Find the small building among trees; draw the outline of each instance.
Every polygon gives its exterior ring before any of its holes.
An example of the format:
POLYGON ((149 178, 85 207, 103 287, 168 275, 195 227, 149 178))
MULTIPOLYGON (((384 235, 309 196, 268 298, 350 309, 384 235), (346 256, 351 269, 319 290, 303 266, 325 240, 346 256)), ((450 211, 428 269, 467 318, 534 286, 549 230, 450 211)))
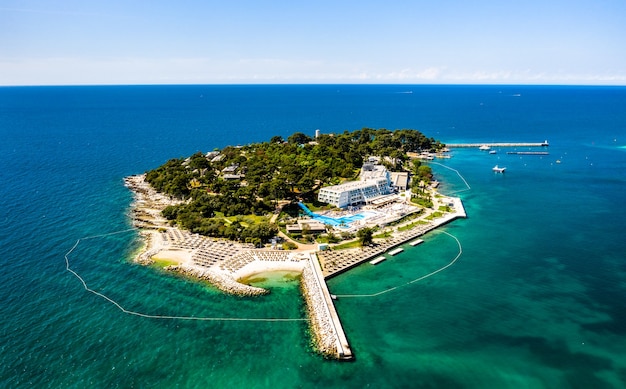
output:
POLYGON ((292 233, 297 234, 306 233, 317 234, 322 233, 326 231, 326 227, 323 223, 309 219, 305 220, 298 220, 296 224, 286 225, 286 229, 288 233, 292 233))

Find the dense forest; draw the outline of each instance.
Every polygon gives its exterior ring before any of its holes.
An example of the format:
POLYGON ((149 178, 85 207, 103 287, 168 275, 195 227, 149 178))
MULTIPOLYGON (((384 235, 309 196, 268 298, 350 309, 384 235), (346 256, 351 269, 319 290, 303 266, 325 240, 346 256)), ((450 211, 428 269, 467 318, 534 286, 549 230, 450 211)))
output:
POLYGON ((205 235, 252 241, 264 241, 277 233, 276 228, 267 221, 254 223, 236 221, 228 222, 225 217, 239 215, 266 215, 274 211, 279 200, 314 200, 316 191, 321 187, 355 179, 367 156, 377 156, 391 170, 402 170, 407 159, 407 152, 424 150, 435 151, 442 148, 443 144, 425 136, 420 131, 407 129, 395 130, 364 128, 356 131, 339 134, 323 134, 314 139, 301 132, 294 133, 285 140, 279 136, 273 137, 270 141, 235 147, 229 146, 221 150, 207 153, 199 152, 187 158, 172 159, 163 165, 146 173, 146 180, 158 191, 186 201, 180 205, 167 207, 162 213, 165 217, 194 232, 205 235))

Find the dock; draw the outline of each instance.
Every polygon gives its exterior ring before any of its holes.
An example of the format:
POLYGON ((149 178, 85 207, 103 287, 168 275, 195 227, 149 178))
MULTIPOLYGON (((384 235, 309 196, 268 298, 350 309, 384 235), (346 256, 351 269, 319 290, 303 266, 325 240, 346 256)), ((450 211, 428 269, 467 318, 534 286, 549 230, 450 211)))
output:
POLYGON ((489 143, 466 143, 446 144, 446 147, 451 148, 479 148, 485 146, 490 147, 548 147, 549 145, 547 140, 543 142, 533 143, 522 142, 512 143, 501 142, 489 143))
POLYGON ((371 263, 369 264, 375 265, 387 259, 385 258, 387 257, 381 256, 378 257, 368 262, 371 263))
POLYGON ((506 153, 508 154, 521 155, 549 155, 549 153, 548 152, 536 151, 510 151, 506 153))
POLYGON ((411 241, 409 244, 412 246, 416 246, 424 242, 424 240, 422 239, 416 239, 418 240, 411 241))
POLYGON ((404 249, 402 248, 397 248, 393 250, 388 253, 389 255, 393 256, 399 254, 399 253, 404 251, 404 249))

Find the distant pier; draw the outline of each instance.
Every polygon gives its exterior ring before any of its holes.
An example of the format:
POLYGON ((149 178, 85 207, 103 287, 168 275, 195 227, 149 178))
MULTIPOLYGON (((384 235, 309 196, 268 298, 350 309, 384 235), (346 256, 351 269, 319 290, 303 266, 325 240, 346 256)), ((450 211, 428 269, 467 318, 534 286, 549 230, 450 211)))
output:
POLYGON ((546 147, 550 146, 547 139, 546 141, 537 143, 526 143, 522 142, 514 143, 504 143, 500 142, 492 143, 464 143, 446 144, 446 147, 451 148, 469 148, 476 147, 474 148, 487 147, 546 147))
POLYGON ((549 153, 548 152, 534 151, 510 151, 506 153, 508 154, 527 155, 549 155, 549 153))

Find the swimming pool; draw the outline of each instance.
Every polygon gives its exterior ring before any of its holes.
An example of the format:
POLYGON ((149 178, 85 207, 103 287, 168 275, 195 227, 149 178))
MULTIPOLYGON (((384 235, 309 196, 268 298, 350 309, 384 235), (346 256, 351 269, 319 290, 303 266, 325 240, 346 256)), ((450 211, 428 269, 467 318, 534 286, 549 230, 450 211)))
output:
POLYGON ((330 225, 334 227, 343 225, 347 227, 352 223, 356 221, 365 219, 377 215, 377 212, 368 211, 364 211, 351 215, 335 218, 323 215, 320 215, 311 211, 306 205, 302 203, 298 203, 301 208, 307 215, 316 220, 325 224, 330 225))

